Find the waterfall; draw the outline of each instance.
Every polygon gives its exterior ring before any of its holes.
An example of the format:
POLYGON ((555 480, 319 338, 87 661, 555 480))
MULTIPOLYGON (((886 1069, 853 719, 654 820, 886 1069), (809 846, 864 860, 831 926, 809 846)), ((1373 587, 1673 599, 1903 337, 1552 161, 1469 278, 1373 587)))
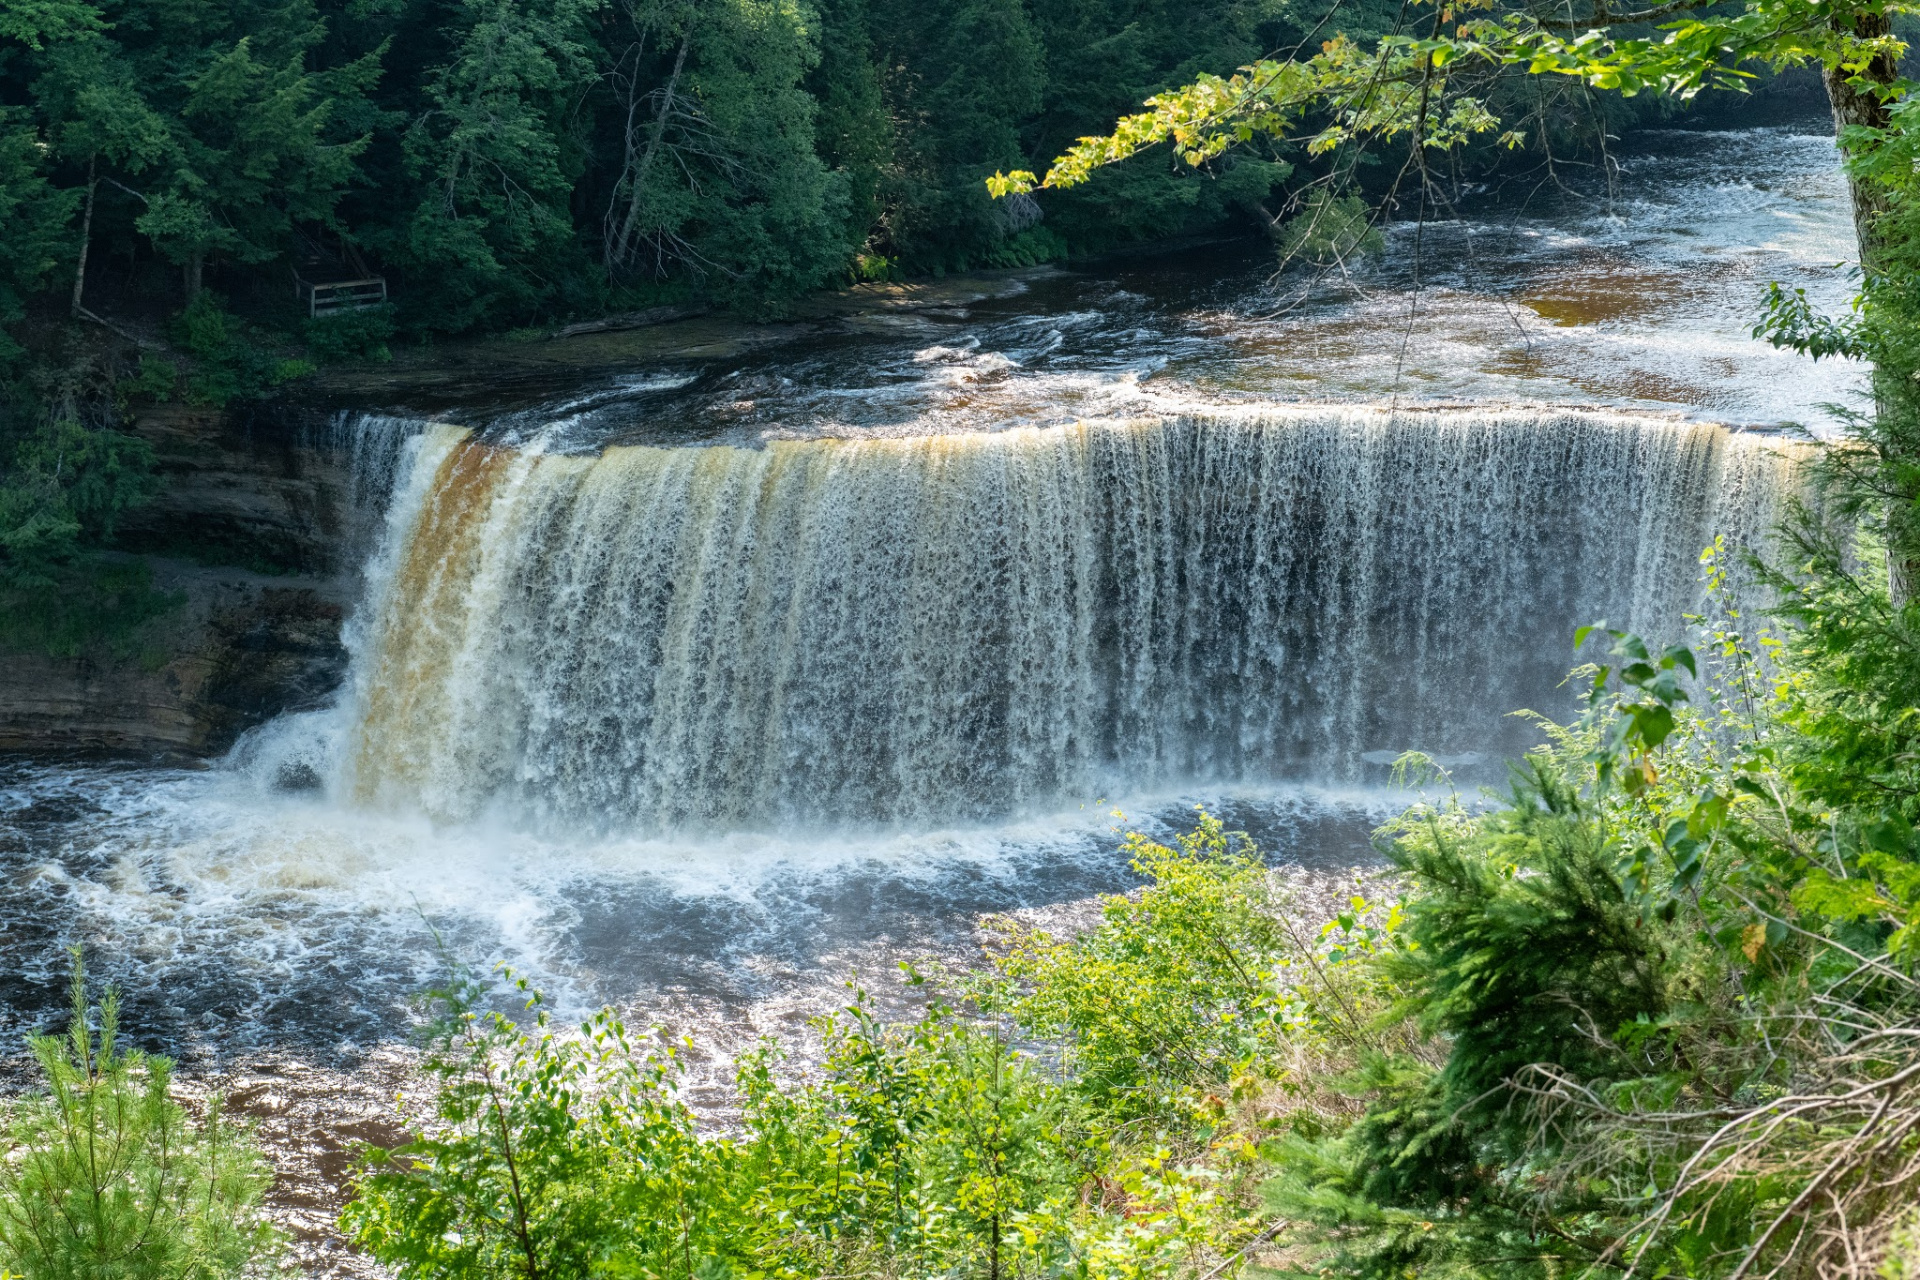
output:
POLYGON ((428 431, 396 496, 358 635, 340 789, 357 802, 461 819, 504 810, 528 821, 654 830, 962 821, 1152 788, 1297 780, 1361 781, 1381 751, 1513 752, 1530 740, 1510 709, 1566 710, 1571 629, 1596 619, 1667 637, 1699 602, 1698 552, 1718 533, 1756 545, 1791 483, 1792 457, 1762 439, 1675 420, 1580 411, 1399 411, 1305 407, 1215 411, 976 434, 676 448, 617 447, 589 457, 506 449, 450 426, 428 431))

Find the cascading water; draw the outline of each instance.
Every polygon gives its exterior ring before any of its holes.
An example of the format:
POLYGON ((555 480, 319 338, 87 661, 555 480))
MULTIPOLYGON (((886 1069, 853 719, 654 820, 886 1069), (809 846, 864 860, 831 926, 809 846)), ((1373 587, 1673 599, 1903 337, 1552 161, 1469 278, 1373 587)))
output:
POLYGON ((1530 740, 1514 707, 1569 714, 1572 628, 1596 620, 1669 636, 1698 601, 1696 553, 1717 533, 1754 545, 1792 484, 1792 457, 1763 437, 1657 416, 1662 408, 1737 422, 1821 424, 1820 403, 1848 401, 1862 370, 1749 341, 1756 297, 1770 279, 1836 311, 1852 288, 1831 266, 1852 232, 1831 140, 1814 129, 1654 135, 1627 144, 1612 199, 1545 198, 1390 233, 1384 258, 1295 298, 1261 245, 912 286, 803 322, 488 348, 513 357, 479 377, 398 360, 384 397, 414 416, 341 415, 312 442, 340 468, 338 564, 364 564, 365 595, 348 622, 351 675, 337 706, 279 717, 210 768, 60 757, 0 760, 0 917, 8 921, 0 1031, 58 1024, 67 944, 127 995, 126 1023, 173 1051, 342 1061, 404 1035, 406 1003, 454 957, 482 974, 506 961, 569 1013, 616 1001, 636 1026, 665 1015, 710 1041, 833 1003, 849 966, 872 976, 926 946, 966 964, 978 913, 1074 902, 1133 884, 1115 829, 1177 830, 1199 802, 1337 890, 1377 824, 1406 805, 1384 763, 1404 747, 1497 763, 1530 740), (1278 406, 1296 398, 1557 403, 1565 409, 1496 412, 1278 406), (433 412, 475 429, 425 426, 433 412))
POLYGON ((1400 411, 1296 407, 1198 412, 1161 418, 916 438, 787 440, 763 447, 613 448, 591 457, 506 449, 449 426, 425 437, 391 519, 392 537, 359 642, 339 790, 357 803, 459 820, 499 811, 540 823, 654 832, 964 821, 1128 791, 1281 780, 1351 783, 1397 750, 1507 753, 1525 745, 1511 708, 1552 708, 1575 625, 1598 620, 1669 636, 1699 599, 1697 553, 1717 534, 1756 544, 1790 485, 1791 457, 1764 439, 1691 422, 1583 411, 1400 411))

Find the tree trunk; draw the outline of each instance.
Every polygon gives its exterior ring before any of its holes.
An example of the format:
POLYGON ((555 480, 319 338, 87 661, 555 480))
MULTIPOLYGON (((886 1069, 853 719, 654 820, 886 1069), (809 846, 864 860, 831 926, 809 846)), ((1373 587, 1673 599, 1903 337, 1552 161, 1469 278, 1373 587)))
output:
MULTIPOLYGON (((1898 80, 1898 69, 1893 59, 1883 54, 1872 60, 1857 76, 1862 84, 1849 83, 1854 77, 1842 67, 1827 68, 1823 73, 1838 136, 1850 127, 1886 128, 1890 121, 1889 101, 1875 90, 1891 87, 1898 80)), ((1862 268, 1870 273, 1880 259, 1881 233, 1875 224, 1888 207, 1885 192, 1850 175, 1849 184, 1862 268)), ((1835 16, 1833 26, 1841 33, 1869 40, 1890 34, 1890 19, 1884 14, 1862 12, 1835 16)))
POLYGON ((1890 546, 1887 551, 1888 588, 1890 601, 1895 609, 1901 609, 1911 597, 1913 585, 1913 575, 1920 567, 1912 563, 1906 556, 1899 554, 1890 546))
POLYGON ((201 291, 203 283, 203 272, 205 257, 204 253, 193 253, 183 267, 184 286, 187 306, 191 306, 201 291))
MULTIPOLYGON (((1876 90, 1889 89, 1899 79, 1895 59, 1883 54, 1875 58, 1855 76, 1839 66, 1825 69, 1824 77, 1838 137, 1850 127, 1885 129, 1890 125, 1890 97, 1876 90)), ((1870 276, 1884 265, 1887 235, 1879 222, 1890 206, 1884 189, 1849 174, 1848 180, 1862 272, 1870 276)), ((1889 511, 1887 557, 1889 597, 1896 610, 1906 604, 1920 578, 1920 565, 1910 552, 1914 540, 1896 511, 1889 511)), ((1891 34, 1891 20, 1883 13, 1836 14, 1832 23, 1837 32, 1869 40, 1891 34)), ((1883 372, 1876 371, 1873 378, 1876 415, 1883 417, 1894 410, 1884 393, 1883 372)))
POLYGON ((76 274, 71 300, 71 313, 76 319, 82 317, 85 310, 83 300, 91 234, 91 226, 97 182, 97 157, 89 160, 89 178, 86 191, 76 274))
POLYGON ((632 164, 629 139, 630 179, 629 204, 607 265, 610 272, 624 265, 631 251, 631 243, 643 202, 646 179, 662 141, 692 37, 690 31, 682 40, 644 151, 637 164, 632 164))

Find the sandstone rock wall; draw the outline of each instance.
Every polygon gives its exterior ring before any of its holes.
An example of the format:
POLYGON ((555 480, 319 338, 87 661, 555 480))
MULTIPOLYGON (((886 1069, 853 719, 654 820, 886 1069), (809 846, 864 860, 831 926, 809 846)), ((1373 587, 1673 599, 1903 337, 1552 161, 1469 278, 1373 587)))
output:
POLYGON ((124 521, 121 542, 129 550, 265 571, 330 575, 343 570, 341 538, 347 518, 346 503, 350 480, 342 453, 330 436, 325 415, 285 406, 247 407, 227 411, 171 405, 148 410, 130 428, 153 445, 163 486, 157 498, 124 521))
POLYGON ((182 601, 142 630, 129 653, 55 657, 42 652, 0 652, 0 750, 41 754, 79 750, 187 758, 222 752, 246 729, 284 711, 323 703, 345 672, 340 628, 355 591, 351 552, 344 546, 350 476, 322 417, 284 408, 230 412, 167 405, 143 414, 130 428, 154 445, 164 485, 159 498, 124 522, 120 546, 151 564, 154 588, 182 601))

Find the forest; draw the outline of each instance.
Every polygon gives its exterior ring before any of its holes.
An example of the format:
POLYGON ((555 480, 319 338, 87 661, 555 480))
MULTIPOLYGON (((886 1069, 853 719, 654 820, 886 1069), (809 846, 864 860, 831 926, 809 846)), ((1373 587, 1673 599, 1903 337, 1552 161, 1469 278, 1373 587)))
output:
MULTIPOLYGON (((1249 152, 1204 175, 1153 165, 1117 173, 1050 207, 993 202, 981 180, 1059 150, 1160 90, 1304 40, 1320 14, 1284 0, 1090 4, 981 0, 950 6, 831 0, 815 8, 786 0, 404 0, 197 4, 63 1, 9 6, 0 38, 5 324, 83 317, 165 320, 209 290, 230 307, 301 338, 293 273, 371 264, 391 280, 394 323, 408 333, 461 333, 702 295, 761 312, 802 291, 859 280, 1036 262, 1126 242, 1258 225, 1284 212, 1289 161, 1249 152)), ((1343 12, 1342 29, 1368 36, 1391 19, 1386 5, 1343 12)))
POLYGON ((1535 188, 1582 168, 1604 173, 1608 132, 1698 107, 1693 94, 1596 95, 1572 81, 1509 74, 1490 91, 1509 121, 1500 139, 1470 135, 1447 153, 1445 175, 1416 194, 1395 172, 1422 152, 1389 135, 1339 150, 1313 136, 1342 113, 1330 100, 1295 137, 1265 131, 1222 155, 1159 155, 1040 193, 991 193, 988 179, 1034 165, 1107 127, 1152 95, 1289 50, 1358 47, 1404 28, 1409 14, 1384 0, 1209 0, 1205 3, 970 0, 958 7, 854 0, 221 0, 21 0, 0 15, 0 561, 17 613, 52 620, 8 628, 14 643, 65 650, 151 607, 88 570, 81 617, 44 594, 95 550, 114 546, 121 515, 157 492, 148 446, 118 429, 140 407, 169 401, 216 408, 269 396, 325 364, 384 361, 393 347, 472 333, 538 333, 568 321, 718 306, 748 318, 776 315, 811 289, 1094 256, 1130 245, 1217 236, 1271 237, 1285 260, 1323 260, 1503 166, 1535 188), (316 308, 314 289, 373 280, 382 305, 316 308))
MULTIPOLYGON (((1098 171, 1073 189, 993 197, 986 179, 1039 163, 1166 89, 1330 36, 1369 42, 1406 19, 1384 0, 1353 0, 1327 15, 1308 0, 1077 3, 970 0, 959 7, 854 0, 328 0, 33 0, 0 11, 0 522, 0 577, 14 602, 13 643, 64 650, 150 611, 152 600, 104 581, 87 556, 114 545, 122 514, 157 492, 149 446, 120 429, 140 407, 169 401, 216 408, 269 396, 324 364, 388 359, 393 345, 479 332, 535 333, 568 320, 716 305, 746 317, 771 316, 811 289, 1095 255, 1131 244, 1218 235, 1272 237, 1286 255, 1316 259, 1422 207, 1391 176, 1404 144, 1333 152, 1307 138, 1262 137, 1199 165, 1175 155, 1098 171), (383 305, 320 310, 313 288, 378 278, 383 305), (82 582, 78 614, 47 594, 55 581, 82 582)), ((1680 96, 1604 97, 1522 76, 1500 87, 1530 183, 1554 182, 1553 161, 1602 162, 1607 130, 1685 109, 1680 96)), ((1478 137, 1449 156, 1451 190, 1513 152, 1478 137)))
MULTIPOLYGON (((380 361, 392 344, 694 302, 763 317, 808 290, 958 269, 1024 265, 1143 239, 1261 230, 1286 213, 1290 161, 1249 153, 1202 175, 1181 164, 1119 171, 1060 201, 994 201, 982 180, 1063 147, 1159 90, 1303 39, 1317 16, 1282 0, 1096 5, 985 0, 960 6, 778 0, 258 0, 56 0, 0 10, 0 577, 12 603, 11 643, 60 649, 118 633, 154 607, 151 597, 86 558, 113 544, 121 513, 157 492, 150 448, 120 429, 130 409, 171 400, 216 407, 269 394, 326 362, 380 361), (381 277, 387 305, 314 316, 308 284, 381 277), (88 607, 67 610, 54 583, 77 587, 88 607)), ((1360 30, 1385 21, 1378 5, 1346 15, 1360 30)))
MULTIPOLYGON (((954 6, 596 5, 580 0, 230 4, 16 0, 1 11, 0 241, 16 395, 0 526, 13 585, 54 582, 66 556, 152 492, 139 444, 98 408, 176 394, 225 401, 295 377, 309 358, 373 359, 382 343, 712 296, 752 311, 809 288, 898 274, 1029 263, 1126 241, 1425 203, 1485 151, 1551 152, 1592 90, 1610 112, 1665 110, 1759 69, 1814 65, 1831 97, 1861 242, 1858 295, 1836 315, 1779 286, 1754 300, 1754 338, 1868 370, 1871 392, 1808 463, 1808 484, 1757 556, 1719 542, 1697 550, 1705 603, 1680 637, 1651 640, 1597 618, 1566 639, 1580 705, 1484 795, 1463 794, 1439 760, 1409 752, 1395 766, 1408 808, 1374 833, 1384 872, 1312 919, 1250 840, 1203 811, 1179 838, 1126 837, 1138 883, 1075 932, 997 919, 974 967, 901 969, 925 1013, 889 1020, 862 989, 814 1028, 824 1056, 802 1071, 775 1038, 739 1058, 728 1114, 699 1114, 680 1089, 690 1046, 605 1012, 568 1027, 526 980, 450 969, 422 1006, 421 1087, 393 1104, 397 1141, 356 1147, 340 1230, 401 1280, 780 1277, 1245 1277, 1908 1280, 1920 1275, 1920 276, 1920 110, 1899 70, 1898 6, 1845 10, 1791 0, 1611 15, 1465 5, 1348 12, 1336 37, 1310 9, 960 0, 954 6), (328 257, 377 265, 394 287, 393 309, 316 327, 299 316, 293 275, 328 257), (60 378, 76 335, 124 331, 177 345, 181 361, 126 337, 105 388, 60 378)), ((115 996, 97 999, 75 955, 68 1032, 31 1041, 40 1088, 9 1104, 0 1185, 0 1266, 28 1277, 211 1279, 258 1274, 287 1244, 259 1207, 274 1177, 243 1118, 171 1091, 171 1064, 123 1042, 115 996)))

